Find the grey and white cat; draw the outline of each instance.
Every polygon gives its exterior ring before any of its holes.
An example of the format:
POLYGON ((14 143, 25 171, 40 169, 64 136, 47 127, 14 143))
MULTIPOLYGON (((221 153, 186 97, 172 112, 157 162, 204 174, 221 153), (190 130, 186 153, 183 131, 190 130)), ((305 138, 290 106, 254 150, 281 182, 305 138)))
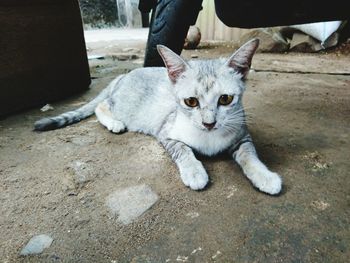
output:
POLYGON ((158 50, 167 68, 158 67, 136 69, 125 75, 121 75, 114 80, 93 100, 79 109, 62 114, 56 117, 41 119, 35 123, 35 130, 47 130, 59 128, 79 121, 95 113, 100 123, 113 133, 120 133, 126 130, 152 135, 163 145, 177 165, 182 180, 184 184, 194 190, 204 189, 208 182, 208 175, 201 162, 196 159, 193 150, 202 154, 210 156, 227 151, 240 166, 247 177, 260 191, 273 195, 280 193, 282 186, 282 181, 279 175, 270 171, 259 159, 246 126, 245 114, 242 104, 242 96, 245 89, 244 80, 249 70, 252 58, 259 44, 259 39, 253 39, 242 46, 227 60, 222 59, 186 61, 166 47, 159 45, 158 50))

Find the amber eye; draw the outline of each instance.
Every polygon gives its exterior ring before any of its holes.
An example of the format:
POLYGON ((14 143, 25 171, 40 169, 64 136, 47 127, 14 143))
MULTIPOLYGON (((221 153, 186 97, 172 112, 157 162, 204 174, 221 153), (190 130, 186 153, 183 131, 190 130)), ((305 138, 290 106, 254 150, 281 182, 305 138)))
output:
POLYGON ((192 107, 197 107, 199 104, 198 100, 196 98, 192 97, 185 99, 184 101, 187 106, 192 107))
POLYGON ((221 95, 218 101, 218 104, 221 105, 226 105, 230 104, 233 100, 234 97, 232 95, 228 95, 224 94, 226 95, 221 95))

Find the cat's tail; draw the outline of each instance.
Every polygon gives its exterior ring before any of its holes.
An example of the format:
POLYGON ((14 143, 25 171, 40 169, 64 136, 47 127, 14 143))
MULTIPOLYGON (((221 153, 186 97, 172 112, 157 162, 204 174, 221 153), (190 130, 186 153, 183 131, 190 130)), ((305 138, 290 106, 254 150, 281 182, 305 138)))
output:
POLYGON ((119 80, 123 77, 123 74, 110 83, 98 96, 88 103, 81 107, 75 110, 64 113, 55 117, 44 118, 39 120, 34 123, 34 130, 39 131, 46 131, 61 128, 80 121, 94 114, 95 109, 99 103, 108 98, 119 80))

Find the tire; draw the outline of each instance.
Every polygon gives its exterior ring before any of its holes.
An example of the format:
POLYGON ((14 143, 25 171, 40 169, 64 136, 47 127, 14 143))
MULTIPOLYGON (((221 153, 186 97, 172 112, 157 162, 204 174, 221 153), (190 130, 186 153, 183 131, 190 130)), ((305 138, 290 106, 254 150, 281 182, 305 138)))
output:
POLYGON ((155 47, 159 44, 165 45, 179 55, 183 48, 185 38, 187 34, 190 25, 193 25, 196 21, 198 14, 201 9, 202 0, 159 0, 152 12, 152 14, 145 55, 144 67, 150 67, 165 66, 155 47))

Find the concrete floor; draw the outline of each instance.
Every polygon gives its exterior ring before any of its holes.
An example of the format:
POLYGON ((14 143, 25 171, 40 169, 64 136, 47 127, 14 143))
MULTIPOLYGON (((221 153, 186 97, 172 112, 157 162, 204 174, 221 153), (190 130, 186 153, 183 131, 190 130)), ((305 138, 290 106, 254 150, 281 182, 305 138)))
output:
MULTIPOLYGON (((248 77, 245 105, 250 116, 249 127, 261 158, 272 170, 281 174, 284 180, 283 195, 272 197, 254 190, 237 165, 224 155, 213 158, 200 157, 210 175, 211 183, 204 191, 195 192, 185 187, 180 180, 177 169, 161 146, 153 138, 140 134, 128 133, 117 135, 110 133, 99 124, 94 117, 63 129, 42 133, 32 132, 34 121, 45 116, 58 114, 77 107, 95 96, 114 76, 141 66, 144 42, 133 45, 108 44, 108 49, 100 43, 88 43, 90 54, 105 53, 105 60, 90 60, 93 82, 89 91, 81 95, 53 104, 54 110, 43 113, 37 108, 0 121, 0 215, 0 262, 222 262, 348 262, 350 255, 350 179, 350 58, 341 54, 257 54, 253 63, 254 71, 248 77), (139 185, 148 185, 158 196, 158 201, 147 211, 127 226, 119 222, 106 203, 108 196, 116 190, 139 185), (18 254, 31 237, 39 234, 48 234, 54 239, 53 243, 39 255, 22 257, 18 254), (139 59, 128 61, 118 61, 115 56, 131 47, 139 59), (86 169, 80 174, 73 167, 77 162, 84 163, 86 169)), ((200 58, 205 58, 229 55, 233 50, 229 44, 204 44, 196 51, 185 51, 184 56, 188 58, 195 53, 200 58)))

